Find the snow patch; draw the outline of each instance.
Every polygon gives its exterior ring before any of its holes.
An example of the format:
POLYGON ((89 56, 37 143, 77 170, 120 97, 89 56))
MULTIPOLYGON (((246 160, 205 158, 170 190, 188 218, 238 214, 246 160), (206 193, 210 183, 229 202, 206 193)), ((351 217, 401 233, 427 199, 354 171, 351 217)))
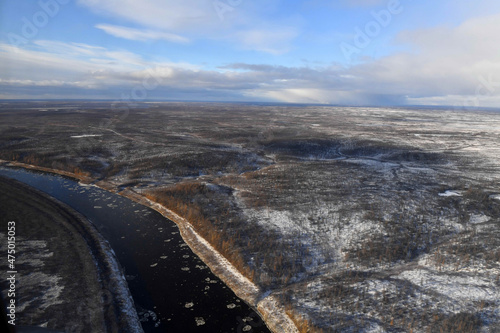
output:
POLYGON ((337 243, 339 249, 344 249, 353 246, 357 244, 361 244, 363 240, 368 239, 367 236, 373 237, 373 235, 380 234, 384 234, 384 230, 381 225, 371 221, 367 220, 361 221, 359 217, 355 216, 351 222, 343 225, 339 232, 337 239, 332 240, 337 243))
POLYGON ((85 135, 79 135, 71 136, 71 138, 79 138, 94 137, 100 137, 103 135, 97 134, 87 134, 85 135))
POLYGON ((302 230, 297 226, 297 222, 295 221, 298 217, 287 211, 277 211, 268 209, 262 210, 249 209, 245 211, 249 216, 254 217, 260 224, 264 225, 268 228, 272 228, 284 235, 290 234, 294 234, 295 232, 299 232, 302 230))
POLYGON ((443 193, 439 193, 438 195, 442 197, 453 197, 451 196, 461 197, 463 196, 461 192, 459 191, 448 190, 443 193))
POLYGON ((420 269, 405 271, 398 275, 399 278, 407 280, 425 289, 429 289, 433 291, 459 301, 477 301, 484 300, 496 302, 499 296, 497 288, 493 280, 484 278, 464 275, 459 276, 455 276, 440 274, 431 271, 420 269))
POLYGON ((41 296, 34 298, 21 297, 20 306, 16 309, 22 313, 26 307, 35 304, 38 309, 43 311, 44 310, 51 306, 64 303, 59 298, 64 287, 58 284, 62 278, 56 275, 49 275, 42 272, 31 272, 33 273, 21 274, 19 276, 19 284, 28 289, 36 289, 37 286, 44 286, 44 292, 41 296))
POLYGON ((491 219, 488 216, 484 215, 472 214, 470 217, 470 218, 469 222, 473 224, 478 224, 487 222, 491 219))

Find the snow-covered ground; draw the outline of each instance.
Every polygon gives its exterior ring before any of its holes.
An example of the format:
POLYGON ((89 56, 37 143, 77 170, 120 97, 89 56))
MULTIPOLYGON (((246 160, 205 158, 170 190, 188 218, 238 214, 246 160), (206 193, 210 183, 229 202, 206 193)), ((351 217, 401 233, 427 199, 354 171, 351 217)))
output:
POLYGON ((283 299, 317 326, 327 330, 377 332, 391 331, 414 332, 439 331, 441 323, 460 322, 458 314, 481 319, 482 331, 500 330, 500 315, 498 308, 500 241, 500 112, 406 108, 357 108, 305 106, 295 107, 285 106, 158 104, 152 113, 146 108, 131 111, 127 119, 116 122, 109 128, 99 128, 95 120, 103 114, 89 108, 78 114, 78 123, 45 112, 43 120, 51 124, 38 140, 34 132, 43 122, 22 130, 17 123, 0 124, 5 134, 6 159, 33 152, 46 154, 46 160, 32 158, 28 163, 44 163, 54 168, 70 165, 87 171, 95 178, 103 178, 121 189, 132 188, 138 193, 179 183, 204 183, 214 193, 219 185, 231 189, 223 196, 205 197, 198 192, 189 198, 189 203, 204 205, 208 212, 226 212, 214 216, 230 235, 240 234, 239 246, 249 265, 258 270, 254 284, 265 289, 276 300, 283 299), (7 136, 11 127, 16 129, 16 136, 7 136), (79 140, 67 140, 74 135, 79 140))

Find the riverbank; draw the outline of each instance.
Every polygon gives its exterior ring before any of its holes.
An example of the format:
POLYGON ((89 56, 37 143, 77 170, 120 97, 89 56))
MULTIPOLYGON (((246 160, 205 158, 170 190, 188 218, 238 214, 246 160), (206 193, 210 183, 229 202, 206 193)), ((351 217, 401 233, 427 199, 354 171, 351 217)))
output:
POLYGON ((52 330, 78 332, 143 332, 123 274, 110 246, 90 222, 73 209, 40 191, 16 181, 1 177, 0 182, 0 211, 2 211, 2 225, 14 220, 16 226, 16 298, 16 325, 45 327, 52 330))
POLYGON ((239 297, 258 312, 266 323, 270 330, 274 332, 298 332, 293 322, 286 313, 285 309, 271 296, 265 296, 261 290, 254 284, 240 273, 227 259, 218 252, 203 238, 195 231, 192 225, 188 221, 162 206, 129 189, 119 191, 118 187, 112 183, 101 181, 94 182, 91 178, 74 174, 69 172, 34 166, 21 163, 4 161, 0 160, 0 162, 7 166, 17 167, 57 174, 79 180, 81 182, 87 184, 91 184, 105 190, 118 194, 157 211, 178 225, 182 237, 186 243, 205 263, 211 270, 216 275, 239 297))

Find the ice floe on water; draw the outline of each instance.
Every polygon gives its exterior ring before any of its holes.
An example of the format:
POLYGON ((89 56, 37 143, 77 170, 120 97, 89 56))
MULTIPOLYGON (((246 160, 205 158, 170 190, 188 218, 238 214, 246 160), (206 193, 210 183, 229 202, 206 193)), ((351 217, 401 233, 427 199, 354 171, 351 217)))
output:
POLYGON ((437 194, 442 197, 450 197, 455 196, 459 197, 463 196, 461 192, 460 191, 452 190, 448 190, 442 193, 437 194))
POLYGON ((217 280, 213 280, 208 277, 204 280, 207 282, 211 284, 216 284, 217 282, 217 280))
POLYGON ((206 322, 205 321, 203 317, 196 317, 195 320, 197 326, 200 326, 205 325, 206 322))
POLYGON ((245 325, 242 329, 243 332, 250 332, 252 330, 252 326, 248 325, 245 325))
POLYGON ((154 311, 148 310, 142 310, 138 312, 140 322, 147 322, 151 320, 152 321, 155 323, 155 327, 158 327, 161 323, 157 315, 154 311))
POLYGON ((195 305, 194 304, 193 302, 189 302, 185 304, 184 307, 187 308, 191 308, 195 305))
POLYGON ((152 267, 152 268, 157 266, 158 264, 159 263, 155 263, 149 266, 152 267))

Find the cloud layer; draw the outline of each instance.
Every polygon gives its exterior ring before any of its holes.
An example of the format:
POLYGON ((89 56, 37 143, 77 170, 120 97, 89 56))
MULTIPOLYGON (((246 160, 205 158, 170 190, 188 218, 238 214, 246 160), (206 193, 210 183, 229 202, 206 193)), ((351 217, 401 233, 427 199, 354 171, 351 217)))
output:
POLYGON ((268 20, 262 19, 262 12, 270 7, 273 1, 254 0, 250 3, 243 0, 226 1, 214 0, 145 0, 141 1, 129 0, 78 0, 80 4, 98 13, 119 18, 145 28, 139 29, 107 24, 98 24, 96 27, 113 36, 133 40, 164 40, 177 43, 184 43, 191 39, 207 38, 215 40, 221 40, 236 44, 245 50, 252 50, 275 54, 281 54, 290 50, 290 42, 297 36, 296 27, 274 20, 268 20))
MULTIPOLYGON (((152 59, 124 49, 50 40, 37 40, 26 46, 0 45, 0 97, 6 98, 47 97, 62 98, 75 96, 116 99, 128 94, 129 98, 211 100, 261 100, 268 101, 362 105, 429 104, 452 105, 472 107, 500 105, 500 20, 500 14, 467 19, 460 24, 402 31, 392 42, 402 50, 380 58, 365 58, 362 62, 348 66, 334 62, 311 65, 274 65, 256 60, 241 62, 232 61, 206 66, 200 63, 174 62, 157 55, 152 59)), ((264 9, 253 3, 243 2, 233 9, 248 13, 240 17, 228 10, 227 20, 221 20, 213 6, 213 1, 173 1, 147 0, 140 2, 129 0, 80 0, 79 3, 97 12, 135 22, 140 28, 108 23, 97 24, 96 28, 121 39, 140 41, 158 40, 179 45, 193 44, 197 39, 210 38, 236 43, 236 49, 267 53, 282 58, 295 47, 293 41, 301 36, 301 25, 285 24, 285 20, 271 21, 257 18, 257 12, 273 7, 273 1, 269 1, 264 9), (242 11, 245 5, 251 6, 247 11, 242 11)), ((376 1, 358 1, 357 6, 374 5, 376 1)))
POLYGON ((97 24, 96 28, 100 29, 113 36, 126 39, 138 41, 157 40, 165 40, 170 42, 179 43, 188 43, 189 39, 182 36, 166 32, 156 31, 144 29, 137 29, 126 27, 107 24, 97 24))

